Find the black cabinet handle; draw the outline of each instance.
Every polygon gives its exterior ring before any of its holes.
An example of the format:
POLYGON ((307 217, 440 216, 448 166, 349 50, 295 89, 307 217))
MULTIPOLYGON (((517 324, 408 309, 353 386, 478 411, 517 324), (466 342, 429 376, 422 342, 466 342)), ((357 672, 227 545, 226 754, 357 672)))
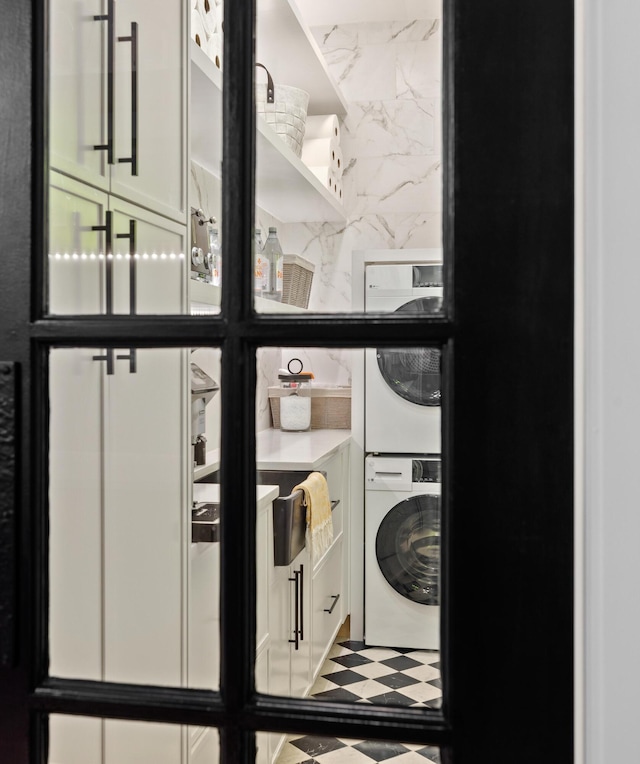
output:
POLYGON ((135 374, 137 370, 137 352, 136 348, 129 348, 128 354, 124 355, 117 355, 116 358, 118 360, 129 360, 129 373, 135 374))
POLYGON ((115 0, 107 0, 107 14, 92 16, 95 21, 107 21, 107 143, 94 145, 94 150, 107 151, 107 160, 108 164, 114 164, 114 128, 115 110, 114 87, 114 56, 115 52, 114 47, 115 36, 114 32, 115 28, 115 0))
POLYGON ((340 594, 336 594, 338 595, 330 595, 333 599, 334 600, 330 608, 328 609, 324 609, 324 613, 325 612, 331 615, 336 605, 340 598, 340 594))
POLYGON ((300 640, 303 641, 304 639, 304 585, 303 581, 304 571, 304 567, 301 563, 299 572, 300 586, 299 600, 300 616, 300 640))
POLYGON ((137 243, 137 224, 134 219, 130 219, 128 232, 116 234, 116 239, 127 239, 129 242, 129 252, 130 256, 129 263, 129 311, 130 315, 135 315, 137 311, 136 297, 137 291, 137 261, 136 257, 137 243))
MULTIPOLYGON (((136 256, 137 244, 137 222, 133 219, 129 219, 129 232, 116 234, 116 238, 121 239, 128 239, 129 243, 129 295, 130 315, 135 315, 137 308, 136 298, 137 288, 137 260, 136 256)), ((137 370, 137 355, 136 348, 129 348, 128 355, 118 355, 117 360, 129 360, 129 373, 134 374, 137 370)))
POLYGON ((105 231, 105 298, 106 302, 105 309, 105 313, 110 316, 113 312, 113 232, 112 217, 113 213, 110 211, 106 211, 105 216, 105 224, 91 227, 93 231, 105 231))
POLYGON ((107 375, 114 375, 114 352, 113 348, 107 348, 104 355, 97 355, 92 357, 94 361, 106 361, 106 371, 107 375))
POLYGON ((295 603, 294 628, 294 639, 288 639, 289 643, 295 644, 295 650, 299 650, 299 611, 300 583, 299 571, 294 571, 294 578, 289 577, 289 581, 294 582, 295 591, 294 595, 295 603))
POLYGON ((118 36, 118 42, 129 42, 131 45, 131 155, 127 157, 118 158, 118 163, 131 163, 131 176, 138 176, 138 22, 131 22, 131 31, 129 36, 118 36))

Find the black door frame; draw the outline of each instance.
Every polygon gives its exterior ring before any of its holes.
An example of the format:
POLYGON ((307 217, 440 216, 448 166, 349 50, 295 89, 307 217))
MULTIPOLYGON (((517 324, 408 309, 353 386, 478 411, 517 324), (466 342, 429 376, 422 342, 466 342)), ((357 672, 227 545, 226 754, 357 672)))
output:
POLYGON ((445 0, 447 81, 445 91, 445 165, 452 169, 445 184, 445 245, 450 255, 445 276, 450 296, 447 319, 374 319, 362 316, 256 317, 251 313, 251 238, 253 210, 254 115, 252 109, 253 3, 249 0, 226 1, 225 162, 223 232, 228 254, 222 319, 158 318, 48 319, 41 312, 44 278, 45 55, 44 0, 23 3, 3 0, 0 30, 0 153, 4 170, 0 214, 0 360, 15 363, 16 427, 0 408, 0 437, 15 457, 0 466, 0 547, 4 562, 0 586, 4 668, 0 669, 0 759, 15 764, 33 763, 46 744, 46 713, 55 711, 220 726, 225 764, 252 761, 253 728, 368 738, 385 737, 444 745, 446 761, 501 764, 573 761, 573 5, 572 1, 445 0), (442 344, 447 372, 444 434, 448 549, 444 580, 446 589, 443 712, 393 709, 268 698, 253 692, 254 608, 254 496, 254 350, 261 345, 300 345, 313 346, 442 344), (126 346, 223 345, 223 500, 241 508, 223 526, 223 576, 235 586, 222 589, 222 693, 58 680, 46 678, 46 454, 41 437, 46 430, 46 353, 50 344, 115 346, 126 339, 126 346), (244 605, 237 614, 238 589, 244 605))

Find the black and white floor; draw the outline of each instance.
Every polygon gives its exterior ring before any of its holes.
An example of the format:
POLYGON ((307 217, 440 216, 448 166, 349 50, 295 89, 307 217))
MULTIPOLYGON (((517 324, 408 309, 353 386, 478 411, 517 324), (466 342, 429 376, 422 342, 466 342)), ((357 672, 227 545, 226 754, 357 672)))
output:
MULTIPOLYGON (((364 643, 346 640, 337 642, 332 648, 311 692, 311 696, 319 699, 413 707, 440 707, 442 696, 438 652, 388 648, 366 647, 364 643)), ((440 764, 439 749, 427 746, 308 736, 290 738, 283 748, 276 764, 372 764, 377 761, 392 764, 440 764)))

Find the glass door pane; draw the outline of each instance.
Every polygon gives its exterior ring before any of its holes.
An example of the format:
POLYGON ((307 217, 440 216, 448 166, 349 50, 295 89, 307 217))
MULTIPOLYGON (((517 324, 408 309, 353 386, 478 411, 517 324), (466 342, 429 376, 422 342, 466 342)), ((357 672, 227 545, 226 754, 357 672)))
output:
POLYGON ((268 492, 271 505, 265 516, 258 512, 258 621, 257 690, 274 695, 407 707, 440 708, 442 699, 440 664, 440 617, 443 595, 441 555, 443 543, 441 424, 442 382, 441 347, 347 348, 261 348, 258 354, 257 417, 257 480, 259 489, 268 492), (392 362, 379 360, 390 354, 392 362))
MULTIPOLYGON (((255 275, 255 307, 258 312, 293 312, 302 309, 323 313, 365 310, 361 250, 377 250, 379 262, 442 264, 442 9, 439 0, 408 4, 345 2, 318 3, 313 0, 258 0, 256 92, 257 128, 255 275)), ((442 296, 442 271, 436 267, 422 274, 409 268, 388 274, 366 288, 402 289, 407 296, 421 297, 428 288, 442 296)), ((366 306, 366 311, 394 311, 398 306, 366 306)))
POLYGON ((50 443, 49 480, 50 526, 50 674, 61 677, 217 689, 219 672, 220 504, 219 485, 199 486, 193 482, 218 469, 220 454, 220 353, 219 349, 54 348, 49 355, 50 443))
POLYGON ((223 18, 221 2, 184 3, 179 0, 116 2, 112 0, 49 0, 49 169, 47 224, 47 312, 54 315, 77 314, 136 315, 188 313, 210 315, 220 311, 222 258, 221 240, 222 52, 223 18))

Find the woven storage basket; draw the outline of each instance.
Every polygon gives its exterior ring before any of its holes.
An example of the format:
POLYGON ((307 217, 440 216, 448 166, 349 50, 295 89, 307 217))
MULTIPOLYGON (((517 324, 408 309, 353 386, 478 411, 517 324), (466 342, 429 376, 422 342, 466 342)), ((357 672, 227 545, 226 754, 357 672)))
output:
POLYGON ((315 265, 307 260, 297 255, 289 254, 284 254, 283 267, 283 302, 289 304, 306 309, 308 306, 315 265))
POLYGON ((287 145, 293 150, 297 157, 301 157, 303 139, 305 132, 309 95, 306 91, 292 86, 280 85, 274 85, 273 79, 265 66, 257 62, 256 66, 263 68, 267 74, 267 84, 256 83, 256 113, 264 119, 287 145))
MULTIPOLYGON (((351 387, 312 387, 309 392, 311 399, 311 429, 351 429, 351 387)), ((280 429, 280 398, 291 392, 278 387, 269 387, 268 392, 274 429, 280 429)))

